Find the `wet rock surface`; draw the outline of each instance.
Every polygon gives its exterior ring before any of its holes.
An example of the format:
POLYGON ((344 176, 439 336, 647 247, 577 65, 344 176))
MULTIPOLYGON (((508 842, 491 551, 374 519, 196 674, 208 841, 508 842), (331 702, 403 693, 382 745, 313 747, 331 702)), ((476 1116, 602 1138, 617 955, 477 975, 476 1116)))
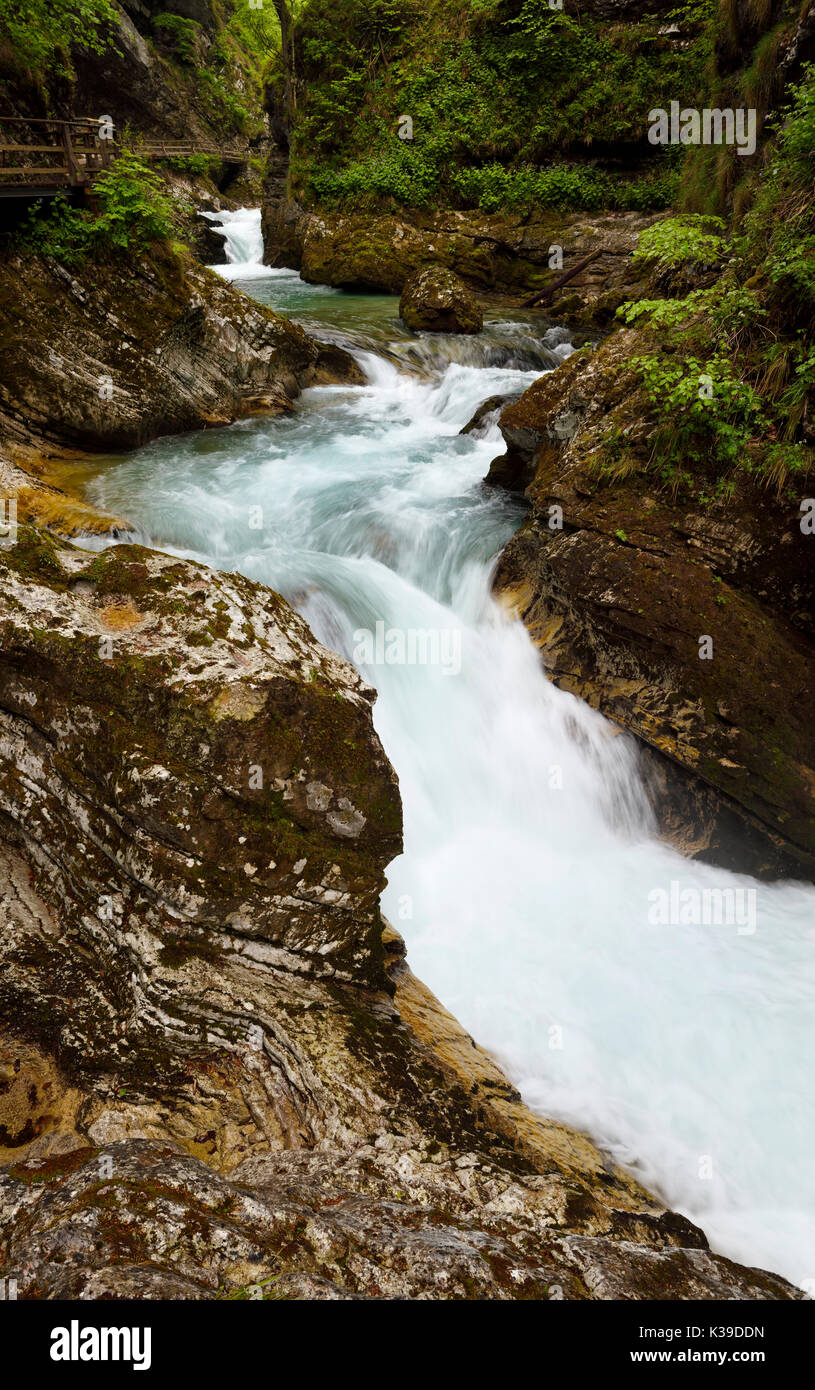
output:
MULTIPOLYGON (((285 413, 302 388, 312 383, 321 361, 321 348, 299 326, 251 300, 188 257, 166 251, 73 272, 50 260, 10 258, 0 269, 0 329, 5 341, 3 378, 0 384, 0 442, 11 448, 44 441, 96 450, 134 448, 157 435, 227 423, 255 412, 285 413)), ((346 359, 343 372, 333 363, 334 380, 358 370, 349 355, 334 352, 346 359)))
POLYGON ((620 330, 595 353, 578 353, 552 374, 535 382, 500 418, 508 450, 493 463, 487 482, 524 491, 533 508, 525 524, 504 550, 496 574, 496 589, 520 611, 554 681, 586 700, 650 746, 655 793, 664 828, 681 847, 704 858, 754 872, 811 878, 815 869, 815 738, 811 724, 815 598, 809 538, 801 533, 798 505, 776 498, 741 472, 719 501, 712 494, 704 505, 673 496, 645 464, 618 475, 602 467, 610 431, 637 444, 646 412, 627 364, 637 347, 637 334, 620 330))
POLYGON ((242 1294, 270 1299, 572 1299, 632 1297, 632 1274, 642 1298, 777 1298, 789 1293, 782 1281, 714 1257, 703 1248, 678 1249, 673 1240, 682 1232, 653 1225, 651 1247, 553 1228, 546 1179, 511 1179, 476 1153, 449 1154, 396 1138, 388 1148, 377 1140, 361 1142, 353 1152, 326 1145, 310 1152, 280 1152, 248 1159, 226 1179, 172 1146, 140 1139, 112 1144, 103 1157, 79 1149, 67 1171, 31 1188, 38 1171, 24 1166, 0 1176, 0 1213, 14 1212, 12 1231, 0 1215, 0 1250, 29 1298, 214 1298, 242 1294))
POLYGON ((415 331, 427 331, 445 333, 476 334, 483 328, 483 314, 476 298, 456 275, 442 267, 428 267, 409 279, 404 288, 400 299, 399 312, 406 325, 415 331))
POLYGON ((303 1298, 798 1297, 783 1281, 712 1256, 699 1229, 671 1212, 578 1133, 531 1114, 495 1064, 409 972, 399 936, 384 929, 377 906, 387 864, 400 850, 401 821, 397 782, 371 725, 371 692, 351 667, 318 645, 305 624, 277 595, 257 584, 138 547, 119 546, 95 555, 23 526, 16 545, 0 549, 0 1262, 24 1298, 237 1297, 256 1284, 265 1296, 303 1298))
POLYGON ((547 290, 580 261, 597 252, 596 258, 547 303, 547 310, 556 320, 587 329, 609 325, 619 304, 633 295, 641 273, 631 262, 639 231, 655 219, 639 213, 564 214, 553 212, 529 215, 446 211, 392 215, 369 213, 349 214, 304 210, 296 203, 276 196, 265 201, 262 214, 266 259, 270 265, 298 268, 306 280, 343 287, 401 293, 409 279, 428 265, 447 268, 476 290, 495 292, 518 298, 547 290))
POLYGON ((226 249, 227 235, 217 227, 207 218, 199 213, 195 223, 195 235, 193 245, 195 252, 201 261, 207 265, 223 265, 227 263, 226 249))

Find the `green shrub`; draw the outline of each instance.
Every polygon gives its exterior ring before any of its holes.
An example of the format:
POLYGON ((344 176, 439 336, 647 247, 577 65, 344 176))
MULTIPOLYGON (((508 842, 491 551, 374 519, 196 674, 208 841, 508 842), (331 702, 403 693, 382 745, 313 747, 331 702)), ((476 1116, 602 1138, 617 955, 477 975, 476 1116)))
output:
POLYGON ((0 0, 0 34, 9 44, 8 57, 17 70, 29 70, 42 78, 49 69, 60 76, 71 77, 73 73, 70 57, 71 46, 99 53, 104 47, 104 31, 115 29, 119 22, 114 5, 108 0, 0 0))
POLYGON ((209 177, 217 173, 221 166, 221 160, 216 156, 204 154, 193 154, 188 156, 174 156, 161 161, 163 165, 177 172, 186 174, 196 177, 209 177))
POLYGON ((78 266, 90 258, 104 252, 141 251, 152 242, 170 240, 176 229, 176 210, 171 200, 165 193, 160 179, 133 152, 123 152, 109 169, 99 174, 93 186, 99 203, 99 213, 73 207, 61 196, 47 208, 38 208, 31 213, 19 236, 20 244, 37 253, 51 256, 70 267, 78 266))
POLYGON ((681 91, 688 102, 703 100, 703 63, 711 43, 695 36, 715 2, 705 0, 677 9, 690 40, 681 47, 664 38, 655 17, 620 25, 550 9, 546 0, 308 0, 299 20, 300 101, 292 151, 292 174, 298 192, 307 198, 382 197, 419 206, 430 200, 494 209, 501 206, 654 209, 669 207, 676 191, 681 150, 651 151, 642 175, 603 170, 609 144, 642 148, 647 111, 681 91), (414 125, 413 159, 394 153, 400 114, 409 113, 414 125))
POLYGON ((442 196, 468 207, 478 207, 487 212, 508 208, 525 208, 659 210, 669 205, 677 182, 672 173, 630 181, 591 167, 556 165, 545 168, 509 168, 497 163, 479 168, 450 169, 444 187, 444 151, 437 146, 418 146, 394 141, 383 153, 341 165, 321 165, 309 173, 309 187, 320 200, 329 204, 373 204, 386 197, 406 207, 421 207, 442 196))
POLYGON ((638 180, 628 180, 595 168, 583 166, 554 165, 543 168, 509 168, 496 163, 482 168, 457 170, 452 177, 453 185, 466 203, 476 205, 489 212, 505 207, 535 207, 590 210, 605 208, 625 210, 660 209, 669 205, 676 188, 676 177, 668 171, 638 180))
POLYGON ((629 365, 640 375, 659 422, 654 447, 654 459, 661 464, 676 461, 725 467, 741 462, 750 441, 768 426, 763 400, 751 385, 739 377, 732 361, 723 355, 701 360, 691 354, 678 361, 666 356, 654 354, 634 357, 629 365))
POLYGON ((720 218, 705 215, 683 214, 656 223, 639 234, 637 249, 634 253, 634 259, 653 260, 660 268, 674 268, 688 262, 714 264, 721 259, 725 249, 724 224, 720 218))
POLYGON ((684 297, 669 299, 649 300, 643 299, 622 304, 617 311, 617 317, 628 325, 647 315, 649 327, 671 330, 688 329, 696 322, 709 326, 722 334, 730 347, 735 348, 746 334, 751 334, 767 315, 755 291, 728 281, 725 276, 709 287, 692 291, 684 297))

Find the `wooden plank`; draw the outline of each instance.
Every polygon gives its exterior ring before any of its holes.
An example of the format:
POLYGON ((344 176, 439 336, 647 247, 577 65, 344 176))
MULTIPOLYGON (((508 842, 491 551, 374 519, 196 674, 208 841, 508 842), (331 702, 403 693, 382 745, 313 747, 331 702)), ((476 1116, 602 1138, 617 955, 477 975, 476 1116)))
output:
POLYGON ((29 126, 38 125, 80 127, 86 128, 92 126, 98 129, 99 123, 98 119, 93 117, 79 118, 71 120, 66 120, 59 118, 40 118, 0 116, 0 125, 14 123, 29 126))

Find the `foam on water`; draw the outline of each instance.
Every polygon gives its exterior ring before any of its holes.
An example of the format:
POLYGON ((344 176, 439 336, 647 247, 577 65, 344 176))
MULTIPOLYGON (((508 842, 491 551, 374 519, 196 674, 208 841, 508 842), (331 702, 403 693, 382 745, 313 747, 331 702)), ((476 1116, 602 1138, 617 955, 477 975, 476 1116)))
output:
MULTIPOLYGON (((634 744, 583 703, 549 685, 524 628, 506 617, 489 596, 493 557, 521 520, 519 505, 480 484, 501 443, 494 425, 481 439, 457 433, 481 401, 494 394, 521 390, 541 372, 518 367, 531 344, 543 355, 566 351, 558 331, 536 341, 529 321, 518 325, 516 365, 490 365, 490 351, 507 344, 507 325, 488 326, 484 340, 444 357, 444 340, 411 339, 398 324, 395 302, 378 299, 342 326, 368 375, 367 387, 308 390, 291 419, 251 420, 224 430, 154 442, 98 477, 93 492, 107 508, 130 515, 154 543, 263 580, 290 597, 323 641, 353 658, 362 629, 457 633, 461 670, 418 664, 364 666, 364 675, 379 688, 374 722, 401 780, 406 851, 391 867, 383 907, 407 939, 412 966, 479 1041, 495 1052, 531 1106, 588 1131, 675 1207, 703 1226, 715 1250, 803 1281, 815 1279, 815 1122, 810 1072, 815 1043, 815 889, 795 883, 769 886, 683 859, 657 840, 634 744), (652 925, 648 895, 674 881, 682 888, 749 888, 756 892, 756 930, 750 935, 734 925, 652 925), (263 508, 263 530, 249 528, 250 508, 263 508), (373 333, 386 355, 370 351, 373 333)), ((250 220, 234 213, 232 225, 244 236, 250 220)), ((266 279, 261 296, 274 303, 275 281, 266 279)))

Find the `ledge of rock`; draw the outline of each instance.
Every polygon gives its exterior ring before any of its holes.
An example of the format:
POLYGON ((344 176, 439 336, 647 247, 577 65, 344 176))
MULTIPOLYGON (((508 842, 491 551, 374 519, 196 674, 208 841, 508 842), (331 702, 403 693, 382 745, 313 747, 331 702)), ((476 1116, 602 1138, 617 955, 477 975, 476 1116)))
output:
POLYGON ((430 266, 410 278, 402 291, 399 308, 400 315, 409 328, 415 331, 426 331, 461 334, 477 334, 483 329, 483 315, 477 299, 462 281, 452 272, 440 266, 430 266))
POLYGON ((636 213, 561 214, 555 211, 530 215, 449 211, 389 214, 306 211, 296 203, 276 196, 263 203, 262 221, 267 263, 299 269, 307 281, 400 294, 409 280, 426 266, 442 266, 476 289, 519 298, 546 289, 593 252, 596 258, 571 280, 563 294, 545 310, 555 318, 584 329, 610 324, 620 303, 635 296, 644 270, 631 261, 639 233, 655 217, 636 213), (562 267, 556 270, 550 264, 555 245, 562 251, 562 267))
POLYGON ((0 439, 10 450, 43 441, 93 450, 134 448, 158 435, 226 423, 256 412, 282 413, 291 409, 291 400, 315 379, 356 380, 360 371, 349 355, 336 348, 329 363, 322 350, 300 327, 250 299, 187 256, 154 249, 154 255, 73 272, 50 260, 9 258, 0 271, 0 333, 5 351, 0 393, 0 439))
POLYGON ((196 253, 203 263, 210 266, 215 265, 222 265, 227 263, 226 249, 227 237, 225 232, 212 224, 211 220, 199 212, 195 220, 194 233, 194 246, 196 253))
POLYGON ((321 647, 285 601, 256 583, 131 545, 93 554, 23 526, 14 545, 0 552, 0 1263, 25 1298, 210 1298, 251 1288, 271 1298, 797 1298, 785 1281, 711 1255, 702 1232, 661 1204, 578 1133, 531 1115, 495 1064, 409 972, 400 938, 383 928, 378 902, 388 861, 401 850, 398 784, 371 725, 371 692, 350 666, 321 647))
POLYGON ((495 577, 496 590, 521 613, 553 680, 638 736, 653 751, 649 771, 664 829, 685 851, 758 874, 812 877, 815 872, 815 732, 812 727, 815 595, 810 538, 801 534, 797 506, 775 498, 743 472, 734 475, 734 491, 721 501, 683 502, 664 490, 645 462, 620 476, 601 467, 606 440, 615 430, 636 446, 646 412, 627 364, 637 349, 636 333, 620 330, 593 353, 583 351, 534 384, 500 417, 508 451, 492 464, 487 482, 526 491, 531 515, 503 552, 495 577), (711 638, 712 657, 700 660, 700 637, 711 638))

